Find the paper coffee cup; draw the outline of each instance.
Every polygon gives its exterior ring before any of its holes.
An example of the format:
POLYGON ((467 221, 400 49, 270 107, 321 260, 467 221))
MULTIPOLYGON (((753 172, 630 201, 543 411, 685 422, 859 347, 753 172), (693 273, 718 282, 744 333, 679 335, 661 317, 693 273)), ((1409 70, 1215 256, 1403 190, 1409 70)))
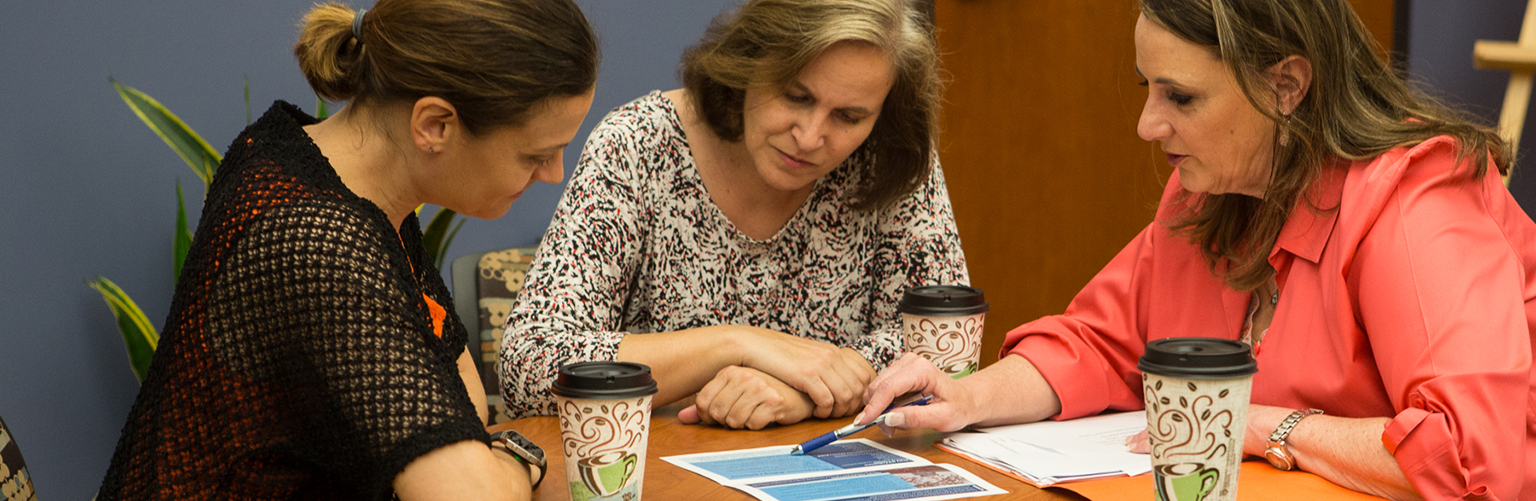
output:
POLYGON ((658 391, 649 367, 642 364, 623 362, 581 362, 561 367, 552 391, 556 395, 568 489, 572 501, 639 501, 641 496, 651 411, 651 398, 658 391))
POLYGON ((904 293, 898 307, 903 317, 903 335, 905 351, 921 355, 933 362, 940 370, 954 378, 959 378, 974 372, 979 365, 985 313, 990 309, 981 290, 965 286, 942 285, 911 288, 904 293))
POLYGON ((1138 366, 1142 373, 1156 498, 1160 501, 1229 501, 1235 499, 1253 374, 1258 370, 1248 344, 1235 341, 1210 338, 1166 338, 1149 342, 1138 366))

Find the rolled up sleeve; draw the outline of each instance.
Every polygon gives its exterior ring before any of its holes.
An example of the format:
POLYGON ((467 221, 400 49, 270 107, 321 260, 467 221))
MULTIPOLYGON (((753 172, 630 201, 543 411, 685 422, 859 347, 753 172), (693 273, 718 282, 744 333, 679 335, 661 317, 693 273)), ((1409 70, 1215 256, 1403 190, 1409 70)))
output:
MULTIPOLYGON (((1352 272, 1360 323, 1368 334, 1382 380, 1398 412, 1383 430, 1382 441, 1415 487, 1426 499, 1519 499, 1525 474, 1526 424, 1530 394, 1531 347, 1521 290, 1522 274, 1516 251, 1489 210, 1490 182, 1464 180, 1465 169, 1408 167, 1357 251, 1352 272)), ((1454 162, 1454 147, 1444 143, 1416 149, 1407 162, 1430 165, 1454 162)))

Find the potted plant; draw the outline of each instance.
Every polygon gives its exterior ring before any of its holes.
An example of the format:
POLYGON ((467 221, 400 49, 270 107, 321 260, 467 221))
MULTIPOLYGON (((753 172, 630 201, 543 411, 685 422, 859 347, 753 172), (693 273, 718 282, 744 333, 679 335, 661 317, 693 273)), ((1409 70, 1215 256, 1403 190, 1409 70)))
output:
MULTIPOLYGON (((110 82, 123 100, 138 117, 185 161, 205 184, 205 193, 223 157, 198 134, 156 100, 140 91, 109 78, 110 82)), ((159 332, 128 294, 107 278, 99 276, 86 284, 101 294, 115 318, 128 352, 131 367, 138 380, 143 382, 159 339, 159 332)), ((423 230, 423 244, 434 265, 440 269, 448 247, 464 221, 455 222, 457 214, 450 209, 441 208, 423 230)), ((172 260, 173 284, 179 281, 180 272, 193 238, 185 208, 183 193, 178 179, 176 190, 178 200, 172 260)), ((316 116, 323 119, 328 115, 326 103, 317 98, 316 116)), ((247 124, 251 122, 248 81, 245 86, 245 97, 247 124)))

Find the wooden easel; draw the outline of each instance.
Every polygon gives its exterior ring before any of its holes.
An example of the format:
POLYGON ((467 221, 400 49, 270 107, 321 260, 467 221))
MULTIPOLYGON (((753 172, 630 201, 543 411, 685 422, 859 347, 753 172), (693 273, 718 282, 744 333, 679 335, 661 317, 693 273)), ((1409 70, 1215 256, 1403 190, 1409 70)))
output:
MULTIPOLYGON (((1536 69, 1536 0, 1529 0, 1518 42, 1478 40, 1474 47, 1474 67, 1481 69, 1499 69, 1511 71, 1511 75, 1499 121, 1499 133, 1508 143, 1511 153, 1517 152, 1533 86, 1533 73, 1536 69)), ((1505 175, 1504 181, 1507 186, 1510 179, 1505 175)))

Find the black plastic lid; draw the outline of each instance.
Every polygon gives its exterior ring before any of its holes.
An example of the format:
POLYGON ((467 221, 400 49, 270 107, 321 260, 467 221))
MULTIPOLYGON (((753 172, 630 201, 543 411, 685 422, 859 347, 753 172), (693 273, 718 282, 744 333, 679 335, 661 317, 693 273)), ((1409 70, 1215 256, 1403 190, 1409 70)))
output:
POLYGON ((907 289, 899 303, 898 310, 903 313, 931 316, 965 316, 989 311, 989 305, 980 289, 965 286, 949 285, 935 285, 907 289))
POLYGON ((654 394, 658 391, 649 367, 640 363, 604 361, 591 361, 564 365, 560 368, 555 384, 551 387, 554 394, 570 398, 601 399, 620 399, 631 398, 654 394))
POLYGON ((1189 379, 1225 379, 1242 377, 1257 373, 1257 364, 1252 355, 1249 345, 1238 341, 1210 338, 1165 338, 1148 342, 1145 351, 1138 364, 1138 368, 1145 373, 1189 379))

